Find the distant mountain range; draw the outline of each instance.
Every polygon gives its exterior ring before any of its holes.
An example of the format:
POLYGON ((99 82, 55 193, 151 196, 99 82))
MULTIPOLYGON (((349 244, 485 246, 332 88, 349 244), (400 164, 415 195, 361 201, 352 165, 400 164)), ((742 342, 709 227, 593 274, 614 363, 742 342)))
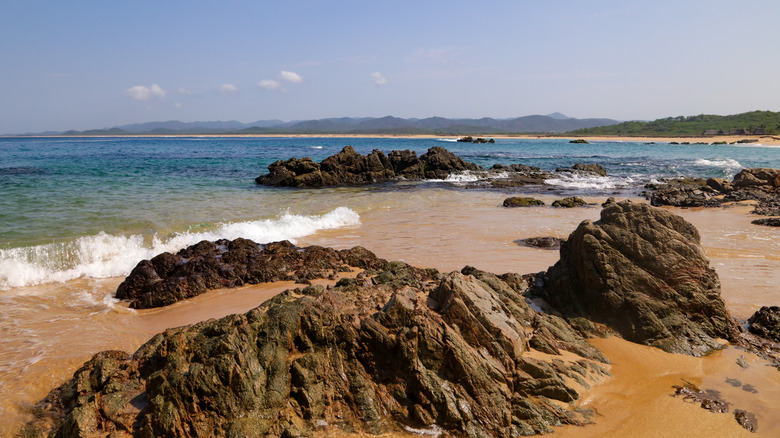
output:
POLYGON ((111 128, 82 131, 50 132, 25 135, 67 135, 78 136, 101 135, 186 135, 209 134, 355 134, 393 134, 476 135, 522 133, 557 134, 579 129, 613 125, 621 122, 611 119, 597 118, 579 119, 568 117, 560 113, 554 113, 547 115, 535 115, 505 119, 484 118, 478 119, 451 119, 439 117, 405 119, 389 116, 378 118, 332 118, 285 122, 278 120, 262 120, 250 123, 243 123, 236 121, 213 121, 191 122, 172 121, 143 123, 124 125, 111 128))

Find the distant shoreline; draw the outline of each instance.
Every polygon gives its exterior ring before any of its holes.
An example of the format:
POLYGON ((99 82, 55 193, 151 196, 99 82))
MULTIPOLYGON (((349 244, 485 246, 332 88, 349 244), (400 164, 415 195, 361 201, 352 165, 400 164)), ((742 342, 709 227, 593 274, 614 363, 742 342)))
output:
MULTIPOLYGON (((701 136, 610 136, 603 135, 591 136, 583 136, 559 134, 500 134, 496 135, 480 135, 484 138, 503 139, 550 139, 565 140, 584 139, 590 141, 634 142, 651 142, 664 143, 675 142, 682 143, 687 142, 691 144, 698 143, 705 143, 710 144, 718 142, 734 143, 739 141, 754 140, 749 143, 773 146, 780 146, 780 137, 767 135, 759 136, 737 136, 733 135, 701 136)), ((459 138, 462 136, 402 134, 346 134, 325 133, 321 134, 190 134, 163 135, 143 134, 121 135, 90 135, 80 136, 76 135, 4 136, 0 136, 0 138, 138 138, 148 137, 159 138, 281 138, 418 138, 422 139, 459 138)))

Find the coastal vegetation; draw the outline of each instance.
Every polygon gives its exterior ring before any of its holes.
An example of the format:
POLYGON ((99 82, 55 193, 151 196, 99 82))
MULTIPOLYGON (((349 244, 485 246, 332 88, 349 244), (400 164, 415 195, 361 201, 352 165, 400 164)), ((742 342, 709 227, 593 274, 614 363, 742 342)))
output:
POLYGON ((690 136, 728 134, 747 135, 772 135, 780 132, 780 112, 764 111, 753 111, 744 113, 724 116, 703 114, 692 116, 669 117, 647 122, 643 121, 629 121, 613 125, 578 129, 568 133, 574 135, 613 135, 636 136, 690 136))

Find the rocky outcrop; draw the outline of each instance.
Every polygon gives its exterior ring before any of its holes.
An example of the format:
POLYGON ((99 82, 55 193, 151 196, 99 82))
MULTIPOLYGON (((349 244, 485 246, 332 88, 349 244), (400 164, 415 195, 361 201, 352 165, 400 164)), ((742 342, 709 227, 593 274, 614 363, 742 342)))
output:
POLYGON ((543 201, 530 197, 525 197, 516 196, 507 198, 503 202, 503 207, 513 208, 522 207, 542 206, 544 203, 543 201))
POLYGON ((776 342, 780 342, 780 307, 776 306, 766 307, 768 306, 763 306, 762 308, 751 316, 748 321, 749 325, 749 331, 756 335, 776 342))
POLYGON ((736 202, 750 200, 760 201, 753 213, 768 215, 780 215, 780 173, 780 169, 758 168, 741 170, 734 178, 732 182, 717 178, 711 178, 705 181, 701 179, 683 179, 666 181, 660 184, 653 184, 645 187, 653 190, 649 197, 653 206, 668 205, 682 207, 717 207, 726 202, 736 202))
POLYGON ((549 432, 553 426, 586 422, 581 413, 566 409, 567 403, 579 398, 579 389, 606 375, 603 356, 561 318, 532 311, 521 295, 528 281, 514 273, 498 276, 469 268, 434 278, 396 282, 403 272, 384 271, 326 288, 315 286, 285 292, 250 312, 168 330, 154 337, 133 354, 114 351, 99 353, 77 370, 72 379, 50 393, 35 409, 36 418, 21 433, 27 436, 230 436, 310 437, 315 430, 343 431, 374 434, 411 427, 470 437, 513 437, 549 432), (550 355, 526 354, 530 347, 550 355), (562 356, 564 349, 577 355, 562 356))
POLYGON ((268 166, 269 173, 256 178, 256 183, 271 186, 296 187, 321 187, 341 185, 360 185, 384 182, 402 178, 407 180, 442 179, 453 173, 481 169, 475 164, 466 162, 444 148, 434 147, 418 158, 414 151, 392 151, 388 156, 376 149, 368 155, 357 154, 351 146, 347 146, 338 153, 325 159, 319 164, 308 158, 292 158, 285 161, 277 161, 268 166))
POLYGON ((495 143, 495 140, 491 138, 492 139, 487 139, 479 137, 475 138, 471 136, 464 136, 466 137, 461 137, 457 139, 457 142, 476 143, 482 143, 480 144, 489 143, 495 143))
POLYGON ((620 202, 610 204, 602 210, 600 221, 584 221, 561 246, 561 259, 542 276, 543 282, 536 292, 567 317, 581 317, 607 325, 628 340, 657 347, 665 351, 700 356, 719 346, 717 339, 737 340, 741 329, 729 315, 720 294, 720 283, 717 275, 711 267, 700 244, 698 231, 682 218, 665 210, 638 203, 620 202))
POLYGON ((204 241, 186 248, 175 254, 163 253, 139 263, 119 286, 115 295, 117 299, 128 300, 131 308, 148 308, 165 306, 180 300, 192 297, 213 289, 238 287, 243 285, 279 281, 293 281, 305 283, 312 279, 333 277, 336 273, 349 271, 355 268, 374 270, 386 267, 387 261, 376 257, 372 252, 360 247, 340 251, 317 246, 299 248, 287 241, 261 245, 249 240, 240 238, 232 241, 222 240, 214 242, 204 241))

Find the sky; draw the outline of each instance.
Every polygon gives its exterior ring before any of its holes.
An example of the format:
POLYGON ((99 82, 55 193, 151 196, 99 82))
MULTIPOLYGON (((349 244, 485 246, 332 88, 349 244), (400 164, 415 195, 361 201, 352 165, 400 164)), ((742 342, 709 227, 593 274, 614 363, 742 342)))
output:
POLYGON ((437 0, 259 1, 155 1, 9 0, 0 2, 0 134, 109 128, 125 124, 167 120, 194 121, 237 120, 245 123, 273 119, 286 121, 335 117, 395 117, 504 118, 559 112, 578 118, 604 117, 622 120, 650 120, 670 116, 706 114, 733 114, 755 110, 780 111, 780 25, 780 4, 777 0, 637 1, 526 0, 482 1, 437 0))

